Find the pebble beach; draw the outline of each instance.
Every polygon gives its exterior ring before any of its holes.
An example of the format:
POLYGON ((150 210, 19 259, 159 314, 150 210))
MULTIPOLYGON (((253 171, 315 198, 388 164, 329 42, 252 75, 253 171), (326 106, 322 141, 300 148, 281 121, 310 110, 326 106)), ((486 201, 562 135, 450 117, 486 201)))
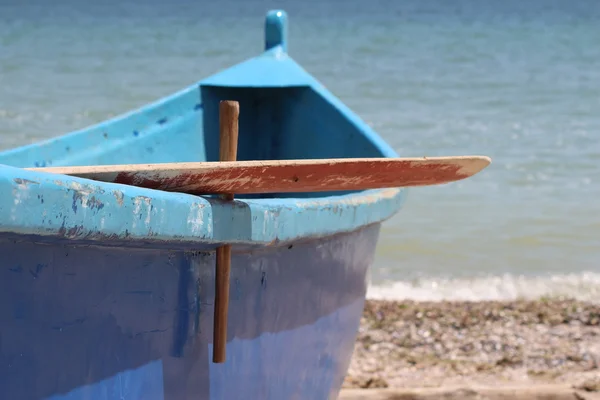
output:
POLYGON ((424 388, 482 385, 488 387, 516 385, 564 384, 588 392, 600 391, 600 306, 592 303, 560 298, 554 299, 466 302, 431 302, 367 300, 352 360, 343 389, 424 388))

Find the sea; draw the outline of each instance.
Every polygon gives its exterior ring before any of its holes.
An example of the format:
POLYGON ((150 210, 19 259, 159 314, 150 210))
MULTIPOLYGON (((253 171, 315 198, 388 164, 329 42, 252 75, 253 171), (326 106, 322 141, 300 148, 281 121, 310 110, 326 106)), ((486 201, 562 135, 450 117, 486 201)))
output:
POLYGON ((367 122, 403 156, 489 155, 493 164, 472 179, 441 186, 410 189, 403 211, 384 223, 370 279, 369 298, 428 300, 494 300, 564 296, 600 302, 600 0, 272 0, 136 0, 77 1, 73 0, 0 0, 0 149, 38 141, 94 124, 169 94, 222 69, 256 55, 264 49, 264 16, 269 9, 283 9, 289 14, 289 54, 367 122))

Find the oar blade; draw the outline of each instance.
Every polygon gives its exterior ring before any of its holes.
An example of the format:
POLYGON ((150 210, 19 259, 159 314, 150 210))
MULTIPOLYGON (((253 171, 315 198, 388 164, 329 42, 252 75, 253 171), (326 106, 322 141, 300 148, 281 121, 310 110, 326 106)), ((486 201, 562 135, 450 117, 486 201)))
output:
POLYGON ((38 168, 31 170, 75 176, 99 181, 117 183, 160 190, 181 192, 195 194, 216 194, 235 193, 242 194, 331 191, 350 191, 383 188, 425 186, 443 184, 471 177, 489 165, 491 160, 484 156, 461 156, 457 157, 411 158, 375 158, 249 161, 148 164, 38 168))

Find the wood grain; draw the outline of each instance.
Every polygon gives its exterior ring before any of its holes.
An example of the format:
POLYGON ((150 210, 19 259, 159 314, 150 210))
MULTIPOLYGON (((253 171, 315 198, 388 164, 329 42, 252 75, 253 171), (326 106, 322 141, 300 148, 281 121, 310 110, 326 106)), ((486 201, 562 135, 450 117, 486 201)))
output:
POLYGON ((100 181, 117 183, 161 190, 197 194, 230 194, 305 192, 358 190, 397 187, 424 186, 448 183, 471 177, 489 165, 491 160, 484 156, 458 156, 454 157, 411 158, 358 158, 212 162, 145 164, 37 168, 29 168, 37 171, 81 177, 100 181))
MULTIPOLYGON (((219 122, 220 126, 220 146, 219 159, 221 162, 236 161, 237 157, 238 137, 239 103, 231 101, 224 101, 220 103, 220 118, 219 122)), ((227 193, 222 197, 227 200, 233 200, 234 196, 233 193, 227 193)))
MULTIPOLYGON (((230 281, 231 259, 231 245, 227 244, 216 248, 216 265, 213 344, 213 363, 224 363, 226 358, 227 326, 229 301, 230 281)), ((219 106, 220 130, 220 161, 224 162, 231 161, 235 161, 237 157, 238 137, 239 103, 233 101, 222 101, 219 106)), ((234 197, 233 193, 225 193, 223 197, 227 200, 232 201, 234 197)))

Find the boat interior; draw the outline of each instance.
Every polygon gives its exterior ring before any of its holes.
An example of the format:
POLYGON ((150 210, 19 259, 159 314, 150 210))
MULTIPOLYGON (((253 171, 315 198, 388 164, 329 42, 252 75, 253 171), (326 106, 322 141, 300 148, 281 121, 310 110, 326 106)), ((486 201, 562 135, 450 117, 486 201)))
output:
MULTIPOLYGON (((301 159, 364 157, 384 157, 382 149, 365 135, 362 129, 347 118, 345 113, 331 104, 310 86, 273 88, 203 86, 197 84, 155 103, 116 118, 76 132, 0 153, 0 164, 26 168, 31 167, 123 164, 218 161, 219 147, 219 101, 224 100, 237 100, 240 105, 238 150, 238 160, 301 159)), ((244 197, 305 197, 326 196, 334 193, 291 193, 239 196, 244 197)))

